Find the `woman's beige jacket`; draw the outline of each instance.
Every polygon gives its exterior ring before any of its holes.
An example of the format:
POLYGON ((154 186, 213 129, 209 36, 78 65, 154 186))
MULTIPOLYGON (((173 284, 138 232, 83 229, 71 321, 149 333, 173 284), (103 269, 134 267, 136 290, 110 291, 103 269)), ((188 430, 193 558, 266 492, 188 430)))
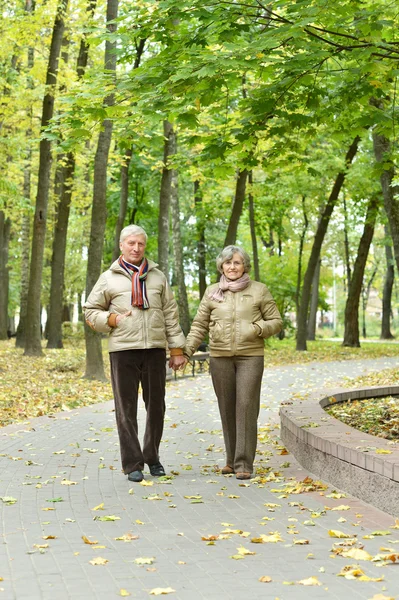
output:
POLYGON ((185 338, 180 326, 176 301, 164 275, 153 261, 148 260, 149 266, 146 282, 147 295, 150 305, 149 309, 142 310, 131 305, 132 280, 128 273, 115 261, 108 270, 101 275, 91 292, 83 307, 87 323, 96 331, 110 334, 108 348, 110 352, 134 349, 167 348, 184 348, 185 338), (129 311, 133 314, 120 320, 119 324, 114 328, 109 326, 108 321, 110 314, 123 315, 129 311))
POLYGON ((244 290, 235 292, 227 291, 223 302, 213 301, 209 296, 218 289, 218 284, 214 284, 208 287, 199 306, 186 342, 185 354, 189 357, 193 354, 209 331, 210 354, 214 357, 239 356, 256 356, 264 354, 264 339, 278 333, 282 328, 283 323, 275 302, 267 287, 262 283, 251 281, 244 290))

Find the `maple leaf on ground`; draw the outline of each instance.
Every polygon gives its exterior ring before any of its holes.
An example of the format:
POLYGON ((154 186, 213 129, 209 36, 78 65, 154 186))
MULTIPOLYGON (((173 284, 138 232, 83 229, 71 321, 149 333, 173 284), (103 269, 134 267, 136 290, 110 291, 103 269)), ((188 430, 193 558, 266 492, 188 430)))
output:
POLYGON ((160 595, 164 595, 172 593, 176 591, 176 590, 170 587, 166 588, 154 588, 150 591, 150 595, 154 595, 156 596, 160 595))

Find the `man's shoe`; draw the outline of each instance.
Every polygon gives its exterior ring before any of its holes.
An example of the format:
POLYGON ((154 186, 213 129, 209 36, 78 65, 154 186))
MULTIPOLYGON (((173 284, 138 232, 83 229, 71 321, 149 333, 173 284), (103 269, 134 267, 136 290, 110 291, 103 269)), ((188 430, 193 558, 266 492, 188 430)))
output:
POLYGON ((144 478, 142 471, 138 470, 137 470, 128 474, 128 480, 134 482, 141 482, 144 478))
POLYGON ((151 475, 156 477, 165 476, 166 474, 163 465, 159 462, 152 465, 149 465, 149 468, 151 475))

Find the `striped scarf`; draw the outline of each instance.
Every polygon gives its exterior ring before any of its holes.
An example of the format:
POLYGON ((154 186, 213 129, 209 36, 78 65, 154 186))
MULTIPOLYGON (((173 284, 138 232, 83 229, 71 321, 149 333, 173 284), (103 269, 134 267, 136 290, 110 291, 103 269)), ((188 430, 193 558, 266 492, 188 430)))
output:
POLYGON ((146 280, 148 272, 148 261, 144 257, 140 266, 136 266, 124 260, 122 254, 118 260, 119 264, 132 278, 132 289, 131 304, 141 309, 147 309, 150 307, 147 295, 146 286, 146 280))

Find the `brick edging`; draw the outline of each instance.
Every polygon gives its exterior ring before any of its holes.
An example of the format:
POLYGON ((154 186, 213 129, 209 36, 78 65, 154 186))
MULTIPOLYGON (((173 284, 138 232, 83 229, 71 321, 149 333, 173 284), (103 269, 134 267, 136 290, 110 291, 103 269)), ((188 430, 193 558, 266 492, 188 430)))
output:
POLYGON ((337 402, 393 395, 399 397, 399 386, 383 386, 348 390, 341 388, 321 398, 320 394, 312 394, 299 402, 295 400, 293 404, 280 406, 281 437, 288 450, 293 453, 299 463, 314 474, 341 489, 395 516, 399 516, 399 445, 390 443, 386 439, 373 436, 350 427, 326 413, 323 408, 332 403, 332 397, 337 402), (380 449, 389 450, 390 454, 379 454, 375 452, 380 449))

